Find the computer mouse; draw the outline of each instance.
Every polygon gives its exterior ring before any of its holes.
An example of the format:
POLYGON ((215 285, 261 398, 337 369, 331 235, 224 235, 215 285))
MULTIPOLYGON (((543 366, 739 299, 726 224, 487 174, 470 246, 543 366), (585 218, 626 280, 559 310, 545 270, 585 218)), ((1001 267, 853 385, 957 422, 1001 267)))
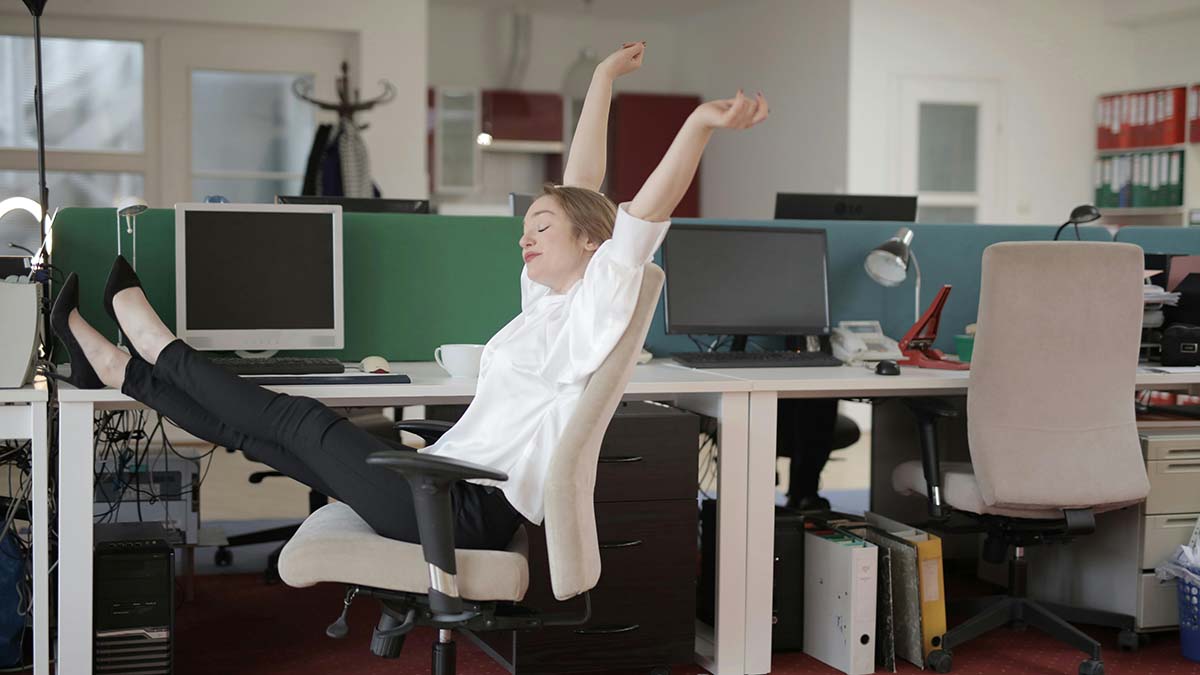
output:
POLYGON ((877 363, 875 370, 876 375, 894 376, 900 374, 900 368, 896 362, 891 360, 882 360, 877 363))
POLYGON ((364 358, 360 364, 361 371, 365 373, 390 373, 390 366, 387 360, 379 356, 372 355, 364 358))

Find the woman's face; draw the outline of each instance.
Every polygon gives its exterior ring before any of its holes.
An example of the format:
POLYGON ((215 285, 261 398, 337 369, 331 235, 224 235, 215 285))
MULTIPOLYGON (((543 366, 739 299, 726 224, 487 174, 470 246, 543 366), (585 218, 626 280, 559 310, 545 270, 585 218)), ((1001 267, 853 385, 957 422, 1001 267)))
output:
POLYGON ((529 278, 560 293, 566 292, 575 281, 582 278, 588 263, 598 244, 587 240, 566 217, 557 200, 550 196, 542 196, 533 202, 524 218, 524 231, 519 243, 529 278))

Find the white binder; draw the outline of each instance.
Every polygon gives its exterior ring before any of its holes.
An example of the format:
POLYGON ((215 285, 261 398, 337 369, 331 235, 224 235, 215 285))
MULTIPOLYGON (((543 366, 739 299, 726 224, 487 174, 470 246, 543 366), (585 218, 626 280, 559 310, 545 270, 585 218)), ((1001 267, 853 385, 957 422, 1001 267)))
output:
POLYGON ((841 531, 819 530, 806 532, 805 539, 804 652, 849 675, 868 675, 875 670, 875 633, 878 551, 875 545, 841 531))

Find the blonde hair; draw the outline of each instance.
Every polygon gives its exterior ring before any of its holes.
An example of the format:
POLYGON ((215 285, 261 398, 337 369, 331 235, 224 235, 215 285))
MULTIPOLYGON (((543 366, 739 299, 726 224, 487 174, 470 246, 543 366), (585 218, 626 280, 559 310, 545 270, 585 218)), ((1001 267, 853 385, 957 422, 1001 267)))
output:
POLYGON ((599 192, 585 188, 566 186, 557 186, 548 183, 543 186, 542 195, 554 198, 578 233, 599 244, 611 238, 618 208, 612 201, 599 192))

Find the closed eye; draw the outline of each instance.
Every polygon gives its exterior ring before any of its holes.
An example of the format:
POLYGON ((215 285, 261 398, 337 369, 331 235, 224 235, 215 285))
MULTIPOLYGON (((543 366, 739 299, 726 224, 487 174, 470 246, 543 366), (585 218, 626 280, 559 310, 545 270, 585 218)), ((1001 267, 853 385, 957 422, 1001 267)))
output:
POLYGON ((551 225, 547 225, 536 230, 540 233, 545 231, 551 227, 551 225))

